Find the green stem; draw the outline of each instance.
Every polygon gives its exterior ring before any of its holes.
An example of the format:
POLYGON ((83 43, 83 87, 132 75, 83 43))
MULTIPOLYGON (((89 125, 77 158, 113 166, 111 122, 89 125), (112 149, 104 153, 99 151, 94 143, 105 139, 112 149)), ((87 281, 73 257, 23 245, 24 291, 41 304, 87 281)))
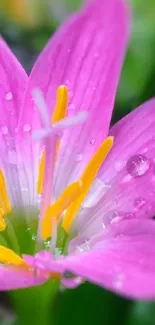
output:
POLYGON ((13 291, 10 294, 12 300, 13 306, 17 314, 17 319, 19 324, 22 325, 29 325, 33 324, 42 325, 50 325, 53 323, 52 320, 52 311, 55 297, 59 287, 59 282, 55 280, 51 280, 49 281, 43 285, 37 287, 33 287, 26 289, 19 290, 13 291))

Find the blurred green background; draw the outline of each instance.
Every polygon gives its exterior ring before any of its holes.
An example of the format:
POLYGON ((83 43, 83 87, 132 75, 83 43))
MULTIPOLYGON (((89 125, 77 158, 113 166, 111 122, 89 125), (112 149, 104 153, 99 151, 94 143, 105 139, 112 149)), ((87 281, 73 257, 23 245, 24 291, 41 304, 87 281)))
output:
MULTIPOLYGON (((72 11, 79 7, 81 0, 0 0, 0 32, 6 40, 27 71, 29 72, 38 54, 56 28, 72 11)), ((116 105, 113 120, 117 120, 144 101, 155 95, 155 61, 154 57, 155 49, 155 0, 130 0, 133 10, 133 31, 128 53, 126 57, 117 96, 116 105)), ((155 325, 155 304, 152 302, 136 302, 121 298, 115 295, 93 285, 87 283, 74 290, 68 290, 60 292, 55 303, 55 324, 59 325, 64 324, 97 325, 101 324, 108 325, 120 324, 129 325, 155 325)), ((0 324, 2 324, 1 319, 10 317, 8 311, 8 301, 7 296, 1 295, 0 318, 0 324)))

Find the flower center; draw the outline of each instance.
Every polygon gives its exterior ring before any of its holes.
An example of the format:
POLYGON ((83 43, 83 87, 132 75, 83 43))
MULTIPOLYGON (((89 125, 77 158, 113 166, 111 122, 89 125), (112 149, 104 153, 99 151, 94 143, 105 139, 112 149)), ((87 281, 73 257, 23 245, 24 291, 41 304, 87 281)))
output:
MULTIPOLYGON (((73 117, 66 117, 68 101, 68 89, 64 86, 60 86, 57 91, 57 96, 55 108, 52 117, 51 122, 48 114, 48 110, 44 99, 40 91, 36 90, 33 93, 35 103, 39 111, 44 127, 40 130, 34 132, 33 136, 38 140, 42 140, 43 145, 43 149, 40 161, 39 168, 37 186, 37 191, 38 195, 41 195, 40 210, 36 242, 38 250, 43 248, 43 241, 51 238, 50 248, 56 253, 57 237, 58 225, 63 233, 69 234, 73 222, 80 208, 82 203, 86 197, 96 176, 101 165, 108 154, 113 144, 113 137, 107 137, 96 151, 84 170, 79 179, 68 185, 61 194, 55 201, 52 196, 53 190, 53 176, 56 163, 59 153, 61 142, 61 137, 64 129, 72 127, 77 124, 81 124, 86 120, 87 116, 86 112, 81 112, 73 117)), ((0 231, 5 230, 6 226, 4 219, 4 216, 9 214, 11 210, 11 206, 7 192, 5 181, 2 171, 0 169, 0 231)), ((4 246, 0 246, 0 261, 5 264, 20 265, 24 266, 24 260, 6 246, 4 242, 4 246)))
MULTIPOLYGON (((39 223, 39 228, 38 238, 40 241, 52 237, 52 246, 55 246, 57 237, 57 225, 60 223, 65 232, 69 233, 74 219, 83 201, 87 195, 99 169, 111 148, 113 143, 113 137, 109 137, 103 142, 87 165, 79 180, 78 180, 67 186, 55 202, 51 205, 53 186, 53 174, 56 161, 60 146, 60 137, 56 134, 44 131, 44 142, 45 148, 41 157, 38 180, 37 189, 38 193, 42 194, 41 199, 41 203, 39 223)), ((52 121, 53 125, 51 127, 61 122, 63 128, 71 126, 73 122, 78 124, 83 122, 77 114, 70 122, 70 118, 65 118, 67 110, 68 96, 68 89, 64 86, 59 86, 57 93, 57 99, 55 108, 52 117, 52 121)), ((43 102, 43 98, 39 101, 35 91, 35 101, 38 106, 42 101, 42 107, 47 105, 43 102)), ((45 124, 45 128, 49 128, 48 119, 43 116, 42 120, 45 124)), ((41 113, 42 109, 40 109, 41 113)))

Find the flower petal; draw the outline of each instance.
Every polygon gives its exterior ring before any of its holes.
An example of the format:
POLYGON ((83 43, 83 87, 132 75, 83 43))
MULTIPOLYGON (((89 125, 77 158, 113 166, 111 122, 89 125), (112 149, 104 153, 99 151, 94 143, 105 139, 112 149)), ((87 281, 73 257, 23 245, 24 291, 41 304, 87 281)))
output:
POLYGON ((74 255, 58 261, 64 268, 64 270, 72 273, 94 283, 127 297, 137 299, 155 299, 155 222, 151 220, 141 220, 137 219, 130 221, 122 221, 115 224, 109 229, 109 234, 103 234, 94 240, 93 247, 89 251, 74 255))
POLYGON ((30 271, 19 270, 13 269, 9 267, 5 267, 1 266, 0 269, 0 291, 4 291, 9 290, 24 288, 28 287, 33 286, 39 285, 43 283, 47 280, 47 276, 42 274, 38 275, 34 274, 34 272, 30 271))
POLYGON ((20 182, 16 164, 17 164, 17 146, 16 139, 18 122, 21 108, 24 97, 25 90, 27 85, 28 78, 26 73, 22 67, 8 47, 4 41, 0 36, 0 165, 6 178, 10 198, 12 203, 16 205, 18 200, 18 206, 20 201, 19 196, 19 190, 18 192, 20 182))
POLYGON ((55 104, 56 90, 59 85, 64 84, 69 88, 69 99, 68 116, 72 116, 81 110, 88 110, 89 114, 88 118, 84 125, 76 127, 74 129, 66 131, 62 140, 57 166, 56 180, 56 192, 61 192, 68 182, 78 177, 83 167, 88 161, 93 153, 107 134, 114 102, 115 94, 120 72, 128 36, 128 28, 127 9, 122 0, 92 0, 82 9, 79 14, 73 16, 55 35, 44 50, 35 65, 31 73, 29 85, 20 121, 20 127, 21 129, 28 124, 33 128, 38 127, 38 121, 36 111, 33 107, 32 102, 31 93, 34 88, 40 88, 43 92, 51 115, 55 104))
MULTIPOLYGON (((103 187, 103 196, 100 195, 98 204, 91 208, 87 208, 79 218, 79 228, 82 234, 90 236, 95 232, 100 231, 103 226, 107 226, 111 222, 116 222, 123 218, 130 218, 130 219, 138 217, 143 218, 152 218, 155 214, 155 202, 154 198, 155 192, 155 117, 155 99, 152 99, 139 107, 120 121, 111 129, 110 134, 114 136, 114 145, 109 155, 105 161, 99 173, 98 178, 99 176, 98 187, 103 187)), ((91 197, 89 197, 89 201, 91 202, 91 197)))
POLYGON ((14 129, 18 126, 17 125, 19 116, 22 102, 23 101, 25 89, 27 85, 28 78, 26 73, 22 67, 8 47, 4 41, 0 36, 0 122, 1 134, 6 136, 8 132, 13 136, 18 131, 14 129))

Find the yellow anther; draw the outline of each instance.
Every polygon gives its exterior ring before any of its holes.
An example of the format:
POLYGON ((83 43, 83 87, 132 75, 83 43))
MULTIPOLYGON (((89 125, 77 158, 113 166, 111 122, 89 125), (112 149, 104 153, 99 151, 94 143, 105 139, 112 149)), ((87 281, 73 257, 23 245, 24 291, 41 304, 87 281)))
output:
POLYGON ((18 266, 23 265, 25 264, 24 260, 13 251, 12 250, 0 245, 0 262, 5 263, 3 264, 7 264, 18 265, 18 266))
POLYGON ((64 191, 60 196, 54 203, 53 205, 49 206, 46 212, 42 225, 42 238, 45 239, 48 237, 50 237, 52 232, 52 217, 57 218, 58 221, 61 215, 62 215, 63 211, 67 209, 67 208, 81 193, 83 188, 82 183, 81 181, 77 181, 66 187, 64 191))
POLYGON ((10 213, 11 209, 11 206, 7 192, 5 181, 5 179, 3 175, 1 168, 0 170, 0 211, 1 209, 0 215, 2 214, 4 215, 10 213), (3 210, 3 214, 2 212, 3 210))
POLYGON ((113 137, 109 137, 105 139, 105 140, 101 145, 88 164, 84 172, 81 177, 81 180, 83 185, 82 192, 78 198, 69 206, 65 214, 62 224, 62 226, 67 233, 68 233, 72 224, 73 220, 79 209, 89 190, 99 169, 109 152, 113 144, 113 137))
POLYGON ((40 194, 42 193, 43 182, 44 178, 45 162, 45 152, 43 152, 40 160, 39 173, 37 185, 37 193, 40 194))
MULTIPOLYGON (((57 95, 55 108, 52 117, 52 123, 55 123, 65 118, 67 110, 68 100, 68 91, 67 87, 62 85, 63 86, 59 86, 57 90, 57 95)), ((42 193, 43 182, 44 178, 45 160, 45 152, 43 152, 41 158, 40 162, 37 186, 37 193, 40 194, 42 193)), ((59 139, 57 142, 56 151, 56 156, 57 154, 59 149, 60 143, 59 139)))
POLYGON ((68 100, 68 90, 66 86, 63 85, 58 87, 57 92, 56 104, 52 117, 52 123, 55 123, 65 118, 67 110, 68 100))

